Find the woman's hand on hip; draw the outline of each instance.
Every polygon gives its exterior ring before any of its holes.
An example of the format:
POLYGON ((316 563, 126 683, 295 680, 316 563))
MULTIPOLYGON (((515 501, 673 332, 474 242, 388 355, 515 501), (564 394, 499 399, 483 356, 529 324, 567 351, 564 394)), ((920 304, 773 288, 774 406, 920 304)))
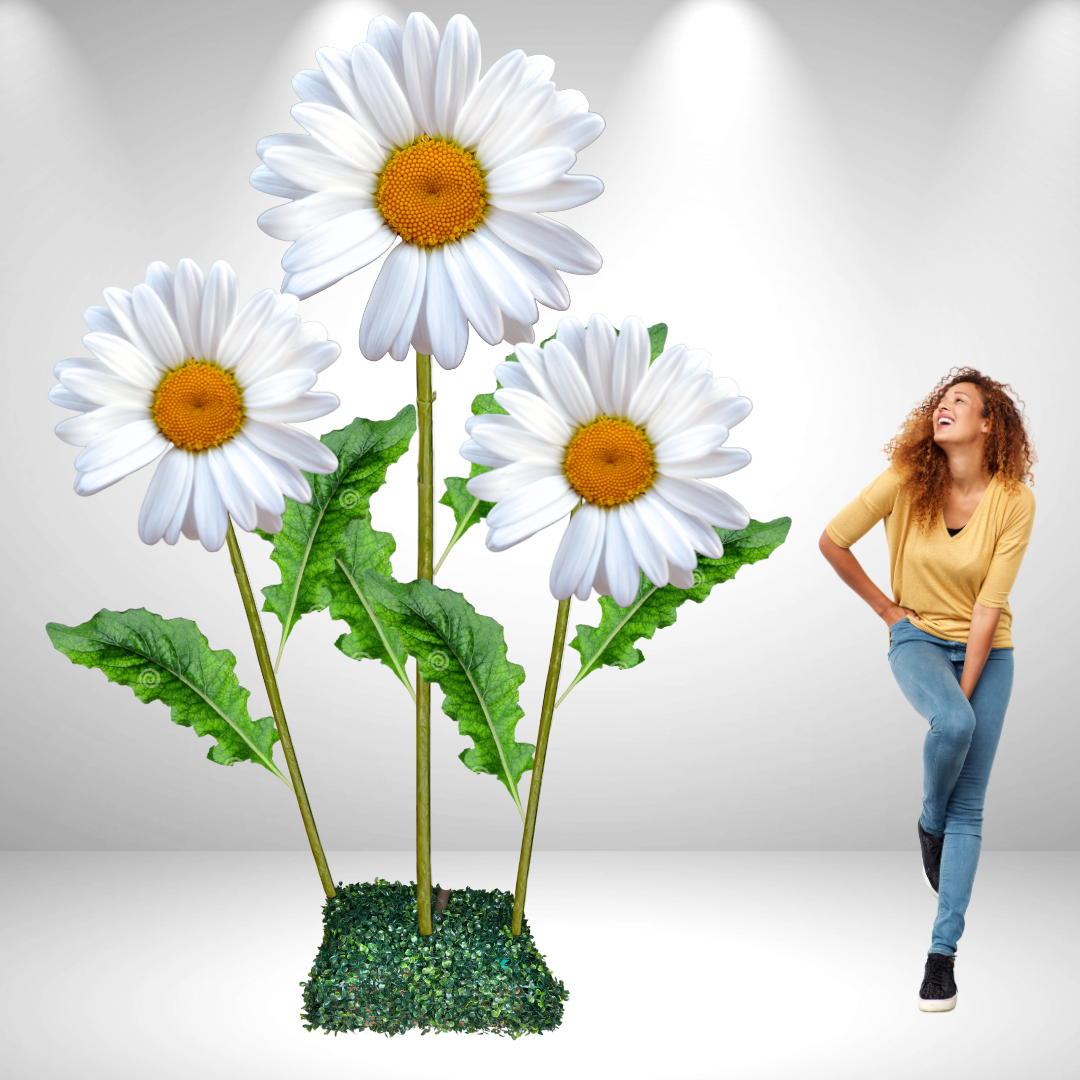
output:
POLYGON ((881 614, 881 616, 888 627, 906 617, 910 617, 917 621, 919 617, 913 609, 894 604, 884 610, 881 614))

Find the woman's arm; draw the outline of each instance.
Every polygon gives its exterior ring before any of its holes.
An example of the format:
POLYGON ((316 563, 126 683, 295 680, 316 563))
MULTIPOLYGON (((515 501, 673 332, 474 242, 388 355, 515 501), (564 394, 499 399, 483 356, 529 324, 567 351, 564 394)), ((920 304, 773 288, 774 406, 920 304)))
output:
POLYGON ((983 605, 976 601, 973 607, 961 681, 961 688, 969 700, 976 686, 989 653, 1002 609, 983 605))
POLYGON ((819 549, 845 583, 850 587, 889 625, 908 615, 915 615, 913 611, 895 604, 870 579, 850 550, 839 546, 824 531, 819 541, 819 549))

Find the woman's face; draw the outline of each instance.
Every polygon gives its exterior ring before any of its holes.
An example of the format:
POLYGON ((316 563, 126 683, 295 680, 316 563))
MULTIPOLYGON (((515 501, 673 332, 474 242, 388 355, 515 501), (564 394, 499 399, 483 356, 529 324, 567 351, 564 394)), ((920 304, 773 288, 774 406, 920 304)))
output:
POLYGON ((959 383, 947 389, 933 413, 935 442, 942 446, 957 446, 980 441, 990 429, 990 419, 982 417, 983 400, 977 387, 970 383, 959 383))

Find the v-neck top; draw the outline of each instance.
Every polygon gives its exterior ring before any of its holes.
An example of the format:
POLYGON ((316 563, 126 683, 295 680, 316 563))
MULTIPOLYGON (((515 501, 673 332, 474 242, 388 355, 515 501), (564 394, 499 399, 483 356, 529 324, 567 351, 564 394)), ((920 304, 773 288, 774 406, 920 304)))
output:
POLYGON ((1002 609, 991 647, 1014 647, 1011 633, 1012 615, 1007 600, 1019 570, 1032 531, 1036 497, 1022 484, 1010 494, 995 473, 967 523, 959 530, 948 529, 941 512, 929 534, 919 532, 913 516, 914 493, 902 486, 900 473, 892 464, 829 522, 825 531, 838 546, 847 549, 883 519, 890 555, 890 575, 894 603, 915 610, 921 618, 908 621, 936 637, 967 643, 974 602, 1002 609))

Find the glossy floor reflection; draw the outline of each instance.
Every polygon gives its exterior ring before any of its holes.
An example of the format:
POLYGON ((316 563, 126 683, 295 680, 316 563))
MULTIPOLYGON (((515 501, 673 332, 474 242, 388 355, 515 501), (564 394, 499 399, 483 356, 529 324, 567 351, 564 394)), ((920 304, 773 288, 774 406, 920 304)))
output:
MULTIPOLYGON (((951 1014, 922 1014, 915 1005, 936 901, 922 881, 917 852, 539 852, 534 855, 527 912, 537 943, 572 994, 558 1032, 513 1040, 481 1035, 327 1036, 301 1027, 301 987, 320 941, 322 893, 308 852, 11 852, 0 854, 3 927, 3 1074, 11 1080, 219 1078, 415 1078, 559 1077, 683 1078, 904 1080, 924 1075, 1061 1080, 1077 1076, 1080 943, 1075 897, 1080 889, 1080 852, 984 852, 957 964, 958 1006, 951 1014)), ((510 888, 516 874, 517 852, 435 852, 434 877, 446 887, 510 888)), ((411 852, 330 852, 334 880, 414 879, 411 852)))

